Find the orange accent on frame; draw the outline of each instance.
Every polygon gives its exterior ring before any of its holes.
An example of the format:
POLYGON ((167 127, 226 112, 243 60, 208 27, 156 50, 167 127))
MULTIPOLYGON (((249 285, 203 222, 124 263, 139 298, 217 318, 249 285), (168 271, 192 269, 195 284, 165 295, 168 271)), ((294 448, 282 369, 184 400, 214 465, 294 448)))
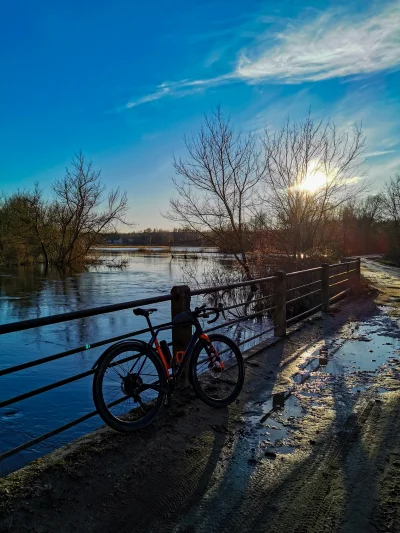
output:
MULTIPOLYGON (((220 365, 221 369, 224 370, 224 365, 217 352, 213 346, 208 336, 204 333, 203 332, 200 336, 200 338, 204 340, 210 345, 211 349, 211 350, 215 356, 215 357, 220 365)), ((216 361, 211 361, 211 363, 214 363, 216 361)))
POLYGON ((169 372, 169 366, 162 351, 158 341, 156 338, 154 342, 155 344, 156 350, 163 363, 166 373, 168 380, 172 379, 172 377, 169 372))
POLYGON ((185 355, 185 351, 177 351, 175 354, 174 359, 176 363, 176 364, 181 365, 184 357, 185 355))

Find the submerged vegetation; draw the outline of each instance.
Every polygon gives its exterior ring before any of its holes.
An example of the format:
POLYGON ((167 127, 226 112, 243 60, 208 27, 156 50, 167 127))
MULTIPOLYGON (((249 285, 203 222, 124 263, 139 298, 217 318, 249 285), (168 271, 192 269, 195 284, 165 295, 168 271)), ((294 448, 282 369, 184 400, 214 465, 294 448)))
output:
POLYGON ((19 191, 8 197, 3 195, 0 205, 0 262, 4 264, 26 264, 42 262, 47 266, 52 265, 63 268, 75 265, 81 265, 87 262, 90 249, 98 242, 103 232, 115 230, 115 223, 126 223, 127 196, 117 189, 106 194, 106 189, 101 179, 100 171, 95 170, 91 161, 86 161, 81 151, 72 160, 71 169, 67 169, 64 177, 55 181, 52 186, 52 197, 46 200, 37 183, 33 191, 19 191))

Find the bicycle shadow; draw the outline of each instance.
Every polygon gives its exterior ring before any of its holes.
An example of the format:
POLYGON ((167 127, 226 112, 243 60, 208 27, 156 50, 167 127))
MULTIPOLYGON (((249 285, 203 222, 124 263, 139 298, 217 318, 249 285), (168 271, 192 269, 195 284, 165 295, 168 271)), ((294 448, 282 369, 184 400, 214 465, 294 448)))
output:
MULTIPOLYGON (((272 462, 260 462, 245 460, 251 456, 247 439, 238 439, 231 454, 224 472, 215 482, 215 488, 207 493, 200 502, 191 507, 186 507, 184 519, 180 522, 177 531, 181 532, 230 531, 269 531, 297 531, 296 520, 305 522, 314 514, 310 510, 310 505, 320 508, 324 507, 329 485, 325 479, 337 469, 344 479, 342 490, 343 512, 343 520, 354 512, 354 504, 347 505, 351 500, 351 488, 355 482, 353 478, 346 483, 347 477, 363 475, 361 469, 351 469, 349 462, 350 452, 359 456, 358 460, 364 471, 376 473, 375 463, 368 455, 361 438, 363 427, 368 414, 365 410, 361 415, 354 413, 356 404, 354 397, 350 395, 350 402, 346 402, 346 409, 343 413, 342 399, 347 387, 334 387, 332 394, 333 402, 332 409, 334 416, 326 428, 326 435, 318 441, 320 450, 318 462, 313 454, 301 461, 277 482, 274 478, 275 465, 271 466, 272 462), (285 500, 285 504, 294 508, 296 512, 289 513, 285 510, 275 519, 277 508, 282 511, 281 498, 285 500), (306 482, 315 485, 315 491, 307 490, 305 498, 303 485, 306 476, 310 476, 306 482), (323 457, 330 457, 327 464, 323 457), (290 493, 290 500, 286 497, 290 493)), ((343 314, 340 322, 333 327, 329 317, 322 320, 322 338, 326 339, 338 330, 351 317, 352 311, 343 314)), ((377 451, 378 455, 384 452, 391 430, 388 422, 381 430, 382 435, 377 451)), ((378 483, 368 488, 368 497, 364 501, 372 506, 377 496, 378 483)), ((374 315, 377 310, 375 306, 367 312, 361 312, 363 318, 374 315)), ((361 502, 362 492, 357 497, 361 502)), ((331 518, 326 516, 328 523, 331 518)), ((354 526, 354 520, 349 523, 354 526)), ((363 523, 368 524, 365 518, 363 523)))
MULTIPOLYGON (((67 453, 59 451, 53 456, 53 464, 59 465, 52 469, 44 468, 41 473, 36 465, 33 486, 41 488, 21 493, 21 508, 14 506, 13 515, 0 511, 0 532, 3 524, 12 519, 11 530, 24 531, 28 506, 33 511, 28 513, 31 528, 43 529, 43 515, 51 509, 58 509, 52 525, 54 531, 66 532, 84 526, 95 533, 161 531, 254 531, 271 527, 271 531, 292 531, 279 528, 279 520, 289 521, 297 518, 283 509, 282 502, 290 506, 292 500, 300 521, 309 513, 310 500, 298 489, 307 471, 311 477, 315 464, 315 456, 301 456, 297 464, 289 466, 290 460, 282 462, 283 472, 278 475, 278 460, 254 460, 253 446, 256 438, 251 432, 252 409, 256 412, 256 403, 265 401, 279 383, 282 365, 292 364, 295 358, 292 353, 296 339, 300 344, 302 330, 246 362, 246 382, 239 402, 215 411, 194 397, 193 390, 187 395, 175 394, 172 406, 153 425, 133 435, 120 435, 106 428, 67 447, 67 453), (60 461, 54 463, 54 459, 59 453, 60 461)), ((335 419, 332 420, 317 447, 330 450, 335 419)), ((341 325, 332 328, 332 321, 322 322, 318 327, 319 337, 328 336, 341 325)), ((326 471, 319 465, 316 474, 316 487, 324 487, 326 471)), ((344 309, 340 322, 345 323, 352 311, 344 309)), ((314 495, 315 502, 323 501, 324 491, 314 495)), ((341 407, 337 397, 333 404, 335 414, 341 407)), ((313 345, 318 335, 315 334, 305 345, 313 345)), ((25 486, 28 486, 29 474, 25 474, 25 486)), ((389 431, 389 425, 381 429, 386 434, 389 431)), ((348 467, 339 462, 345 474, 348 467)), ((358 446, 357 440, 352 443, 352 449, 358 446)), ((363 461, 368 459, 363 451, 363 461)))

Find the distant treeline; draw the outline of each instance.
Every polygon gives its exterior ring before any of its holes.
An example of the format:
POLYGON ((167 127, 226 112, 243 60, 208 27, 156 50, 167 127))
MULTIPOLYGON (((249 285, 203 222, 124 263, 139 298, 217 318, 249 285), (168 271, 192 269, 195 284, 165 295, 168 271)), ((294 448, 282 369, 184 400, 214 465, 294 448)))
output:
POLYGON ((104 234, 103 236, 105 244, 114 244, 138 246, 171 246, 194 247, 198 247, 207 246, 207 240, 193 231, 180 229, 166 230, 154 228, 155 229, 148 228, 140 232, 124 233, 118 233, 104 234))
POLYGON ((64 177, 54 182, 50 199, 37 188, 0 197, 0 264, 42 263, 62 267, 84 264, 91 260, 93 248, 100 245, 212 247, 233 257, 238 273, 247 279, 265 275, 265 264, 270 268, 295 269, 338 260, 349 255, 384 254, 392 261, 400 264, 400 174, 384 179, 379 194, 367 195, 367 186, 373 183, 362 179, 364 172, 365 137, 360 126, 344 132, 328 120, 314 121, 310 115, 298 123, 287 120, 280 129, 258 134, 235 132, 231 121, 218 109, 207 117, 201 131, 186 141, 187 155, 173 161, 176 177, 173 181, 176 193, 165 216, 176 226, 174 230, 148 228, 143 231, 125 231, 133 227, 126 222, 127 196, 117 190, 106 193, 100 175, 80 152, 74 159, 64 177))

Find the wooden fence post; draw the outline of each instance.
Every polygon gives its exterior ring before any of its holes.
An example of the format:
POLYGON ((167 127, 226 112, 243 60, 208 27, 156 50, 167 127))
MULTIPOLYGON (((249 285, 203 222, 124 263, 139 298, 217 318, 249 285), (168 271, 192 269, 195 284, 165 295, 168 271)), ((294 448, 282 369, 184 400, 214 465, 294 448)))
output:
POLYGON ((361 260, 362 259, 358 258, 355 261, 355 270, 354 277, 350 280, 349 285, 351 289, 353 294, 357 292, 360 287, 361 281, 361 260))
POLYGON ((282 337, 286 335, 286 292, 287 286, 286 273, 283 271, 279 271, 274 274, 277 278, 274 282, 273 303, 275 307, 274 312, 274 335, 278 337, 282 337))
MULTIPOLYGON (((171 321, 179 312, 190 310, 191 298, 189 285, 181 285, 172 287, 171 294, 173 298, 171 301, 171 321)), ((174 356, 177 351, 185 351, 188 345, 192 335, 192 325, 177 327, 172 329, 172 352, 174 356)), ((189 365, 186 366, 179 382, 179 386, 183 388, 189 386, 189 365)))
POLYGON ((329 309, 329 283, 330 267, 328 263, 324 263, 323 265, 322 263, 321 278, 321 284, 322 310, 324 311, 328 311, 329 309))

